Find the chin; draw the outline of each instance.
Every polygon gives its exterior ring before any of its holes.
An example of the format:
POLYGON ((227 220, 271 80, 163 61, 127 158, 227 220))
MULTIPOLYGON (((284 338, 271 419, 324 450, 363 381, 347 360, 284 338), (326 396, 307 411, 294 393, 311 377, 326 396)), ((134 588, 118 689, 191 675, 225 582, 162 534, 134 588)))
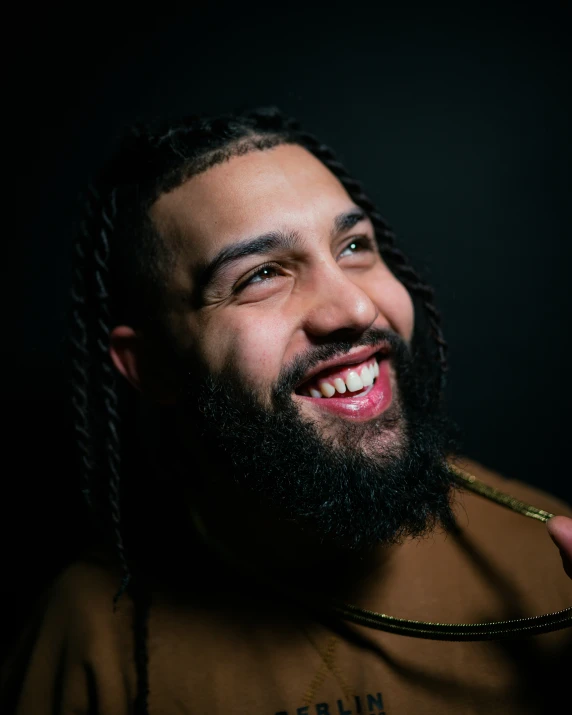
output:
POLYGON ((376 390, 376 383, 367 391, 362 391, 357 395, 348 397, 341 410, 334 402, 340 403, 344 398, 308 398, 294 394, 293 401, 303 419, 312 424, 323 438, 331 442, 333 446, 355 449, 361 447, 361 451, 370 458, 383 457, 393 458, 402 456, 407 442, 407 430, 406 419, 401 404, 397 388, 390 379, 381 382, 376 390), (350 401, 359 404, 355 413, 349 410, 347 405, 350 401))

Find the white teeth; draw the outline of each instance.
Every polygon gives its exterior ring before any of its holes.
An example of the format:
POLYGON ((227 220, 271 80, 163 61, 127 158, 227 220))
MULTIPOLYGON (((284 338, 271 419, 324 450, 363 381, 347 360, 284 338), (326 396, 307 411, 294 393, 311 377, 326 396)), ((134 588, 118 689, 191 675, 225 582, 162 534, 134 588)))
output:
POLYGON ((345 380, 347 387, 350 392, 355 392, 362 389, 364 386, 363 382, 357 372, 351 371, 347 376, 345 380))
POLYGON ((334 380, 334 384, 335 388, 338 393, 343 394, 346 392, 346 385, 344 381, 340 378, 335 378, 334 380))
POLYGON ((372 385, 374 377, 373 374, 373 366, 371 370, 369 367, 365 366, 361 372, 361 378, 364 387, 372 385))
POLYGON ((333 397, 337 394, 343 394, 347 391, 352 392, 356 392, 366 387, 371 386, 379 375, 379 365, 375 359, 372 363, 361 368, 360 373, 355 370, 350 371, 346 376, 345 381, 340 377, 335 378, 331 381, 323 380, 318 383, 317 387, 309 387, 307 394, 314 398, 329 398, 333 397))
POLYGON ((333 396, 336 391, 335 387, 331 384, 324 381, 319 383, 319 388, 323 396, 328 398, 333 396))

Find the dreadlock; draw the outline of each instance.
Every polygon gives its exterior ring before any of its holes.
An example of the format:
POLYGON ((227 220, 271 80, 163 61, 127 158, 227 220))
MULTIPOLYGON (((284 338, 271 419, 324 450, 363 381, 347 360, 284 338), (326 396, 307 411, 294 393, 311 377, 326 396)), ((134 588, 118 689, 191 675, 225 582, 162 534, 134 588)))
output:
POLYGON ((95 524, 116 553, 122 576, 112 606, 129 589, 134 599, 135 662, 137 675, 136 713, 148 714, 148 688, 146 632, 150 597, 125 548, 122 524, 122 462, 125 452, 124 430, 129 427, 129 398, 123 397, 109 353, 109 335, 114 326, 126 322, 134 326, 151 318, 158 305, 162 279, 169 257, 149 217, 149 209, 158 197, 214 165, 253 150, 264 150, 280 144, 298 144, 310 151, 338 178, 354 202, 371 218, 382 257, 398 279, 422 305, 441 370, 439 390, 443 390, 447 347, 442 333, 440 316, 435 306, 433 289, 419 277, 395 242, 395 236, 358 181, 349 175, 332 150, 273 107, 208 118, 193 115, 177 123, 132 128, 85 198, 80 229, 73 248, 73 274, 70 340, 71 372, 71 399, 82 491, 95 524))

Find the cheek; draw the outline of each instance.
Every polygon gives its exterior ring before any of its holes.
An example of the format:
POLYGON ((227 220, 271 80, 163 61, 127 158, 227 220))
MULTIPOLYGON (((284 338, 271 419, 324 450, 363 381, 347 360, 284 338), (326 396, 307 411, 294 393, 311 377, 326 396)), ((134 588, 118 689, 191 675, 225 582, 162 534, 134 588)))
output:
POLYGON ((395 298, 396 314, 395 318, 397 331, 405 338, 408 343, 411 341, 413 335, 415 318, 413 302, 409 293, 405 287, 399 282, 397 282, 396 293, 395 298))
POLYGON ((409 343, 413 335, 414 323, 414 309, 412 300, 406 288, 388 270, 383 280, 377 282, 372 297, 381 314, 393 329, 409 343))
POLYGON ((245 385, 259 391, 266 385, 273 384, 283 365, 292 327, 286 321, 275 316, 264 315, 264 311, 254 309, 250 311, 241 311, 241 315, 227 316, 211 330, 205 329, 203 347, 204 355, 213 372, 217 373, 229 368, 243 380, 245 385))

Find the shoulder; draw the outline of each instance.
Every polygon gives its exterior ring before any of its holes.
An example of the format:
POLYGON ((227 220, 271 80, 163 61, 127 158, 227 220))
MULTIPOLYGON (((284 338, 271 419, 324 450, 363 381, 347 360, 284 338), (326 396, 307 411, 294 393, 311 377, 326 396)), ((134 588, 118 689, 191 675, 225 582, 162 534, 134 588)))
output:
POLYGON ((108 702, 115 712, 122 713, 120 703, 127 700, 134 676, 132 662, 132 601, 127 595, 122 597, 118 609, 113 611, 113 597, 119 585, 116 572, 94 559, 87 557, 68 566, 53 581, 39 599, 33 612, 29 614, 24 631, 4 666, 0 684, 0 704, 9 706, 9 712, 43 714, 52 712, 49 705, 56 698, 72 712, 89 708, 94 697, 100 702, 108 702))
MULTIPOLYGON (((462 488, 456 495, 454 506, 455 513, 460 530, 459 542, 467 557, 488 581, 501 584, 506 594, 524 593, 528 606, 525 610, 530 614, 563 609, 572 606, 572 581, 565 575, 560 555, 549 536, 545 525, 542 521, 524 516, 491 500, 462 488)), ((572 516, 572 508, 561 500, 537 488, 514 479, 509 479, 469 459, 455 460, 455 462, 485 484, 528 504, 554 514, 572 516)))
POLYGON ((90 555, 86 555, 63 570, 49 588, 44 599, 45 603, 44 626, 52 625, 57 632, 66 634, 76 648, 87 649, 96 647, 103 641, 115 642, 130 621, 133 606, 130 598, 127 594, 123 595, 115 612, 113 606, 113 598, 119 587, 120 579, 117 570, 106 564, 103 560, 90 555))

